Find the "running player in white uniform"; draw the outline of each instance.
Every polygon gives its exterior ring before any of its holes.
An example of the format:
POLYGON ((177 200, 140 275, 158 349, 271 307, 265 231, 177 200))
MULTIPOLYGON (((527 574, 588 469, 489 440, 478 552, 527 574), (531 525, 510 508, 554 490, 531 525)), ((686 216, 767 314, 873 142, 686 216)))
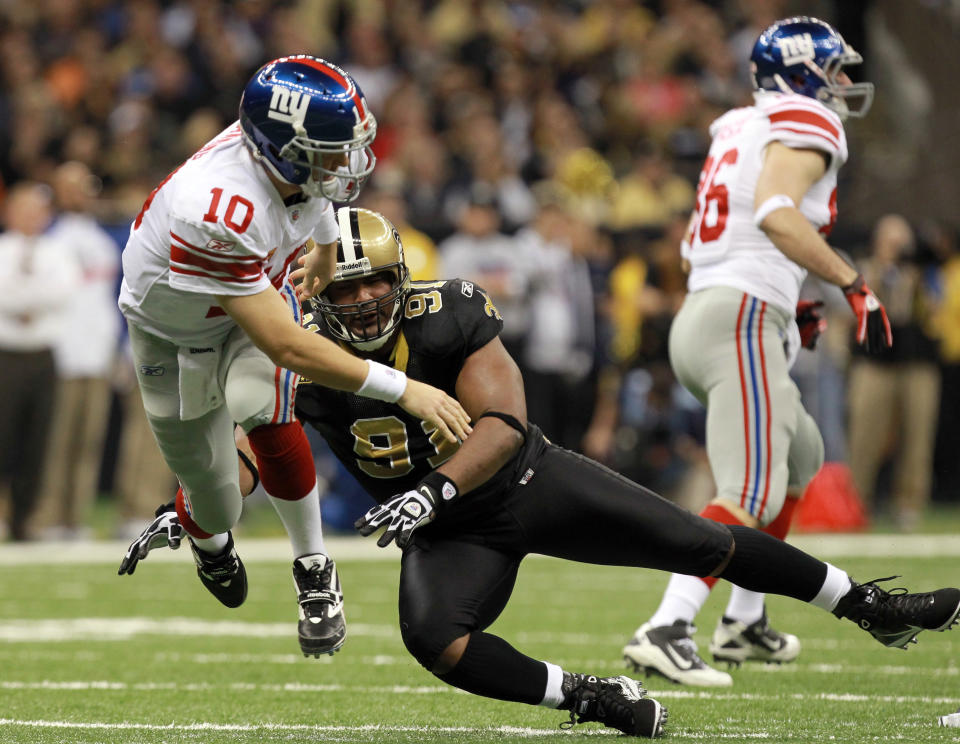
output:
MULTIPOLYGON (((813 303, 798 303, 800 286, 808 270, 842 288, 858 320, 857 341, 873 350, 893 343, 885 311, 858 273, 824 242, 835 221, 837 173, 848 157, 843 118, 864 115, 872 99, 872 83, 853 84, 841 68, 862 60, 831 26, 815 18, 797 17, 778 21, 761 34, 752 52, 756 89, 754 105, 729 111, 711 125, 712 144, 700 177, 696 206, 682 250, 690 290, 672 326, 669 341, 671 363, 679 381, 707 407, 707 449, 718 495, 700 514, 723 523, 752 526, 784 540, 798 499, 823 462, 823 443, 815 423, 802 406, 799 391, 787 373, 802 343, 811 349, 824 325, 813 303)), ((731 675, 704 664, 692 639, 693 621, 717 579, 674 574, 653 617, 639 628, 623 652, 628 663, 685 684, 713 686, 732 685, 731 675)), ((801 650, 797 637, 771 629, 764 607, 764 595, 735 587, 709 647, 714 659, 737 664, 749 659, 791 662, 801 650)))
MULTIPOLYGON (((172 523, 174 514, 188 535, 201 581, 223 604, 235 608, 246 598, 247 580, 230 532, 242 509, 234 431, 237 423, 247 435, 264 486, 291 539, 300 608, 299 638, 304 655, 334 652, 346 639, 340 585, 334 564, 324 550, 315 468, 307 440, 292 408, 299 374, 331 387, 396 402, 455 441, 470 433, 466 414, 451 396, 384 366, 359 360, 330 342, 300 328, 300 299, 316 295, 334 275, 338 230, 331 201, 351 201, 376 164, 371 148, 377 124, 355 82, 342 70, 322 60, 304 55, 274 60, 260 69, 244 88, 239 119, 175 170, 150 194, 133 223, 123 257, 123 282, 118 303, 128 322, 136 372, 149 421, 168 465, 181 482, 174 505, 158 510, 156 522, 172 523)), ((150 548, 143 538, 133 543, 119 571, 131 574, 150 548)))

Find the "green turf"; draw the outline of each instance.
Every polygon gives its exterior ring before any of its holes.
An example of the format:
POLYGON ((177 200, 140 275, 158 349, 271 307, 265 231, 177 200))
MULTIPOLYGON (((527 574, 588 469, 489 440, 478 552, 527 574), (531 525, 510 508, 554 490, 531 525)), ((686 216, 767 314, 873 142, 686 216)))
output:
MULTIPOLYGON (((446 687, 407 656, 396 628, 396 563, 340 561, 350 638, 340 654, 319 660, 302 658, 295 639, 295 606, 288 563, 249 562, 250 594, 245 606, 232 611, 218 605, 200 586, 186 553, 181 562, 144 564, 133 577, 118 577, 109 565, 71 565, 68 554, 56 565, 29 567, 0 566, 0 640, 0 705, 0 743, 45 742, 197 742, 203 744, 285 742, 569 742, 613 734, 594 723, 561 732, 562 712, 472 697, 446 687), (84 627, 94 636, 111 634, 112 640, 13 641, 15 634, 74 634, 84 627), (119 637, 132 624, 147 631, 119 637)), ((858 628, 809 606, 775 596, 767 605, 775 624, 799 635, 805 647, 797 663, 779 668, 752 664, 734 672, 735 687, 717 691, 681 688, 652 677, 646 685, 670 710, 667 740, 698 742, 956 742, 960 729, 936 728, 936 717, 960 706, 959 634, 926 634, 907 652, 883 648, 858 628)), ((533 558, 523 565, 512 603, 493 629, 525 652, 572 670, 606 675, 624 672, 619 651, 632 630, 654 609, 668 577, 655 572, 578 565, 533 558)), ((923 590, 956 582, 951 560, 915 559, 836 561, 862 579, 899 572, 910 589, 923 590)), ((728 591, 721 586, 700 615, 697 639, 704 651, 728 591)))

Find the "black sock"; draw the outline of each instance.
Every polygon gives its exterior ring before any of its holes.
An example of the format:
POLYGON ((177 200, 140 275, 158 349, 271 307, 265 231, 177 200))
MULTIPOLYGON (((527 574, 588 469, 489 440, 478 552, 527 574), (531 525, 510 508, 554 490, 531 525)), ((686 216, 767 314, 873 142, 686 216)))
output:
POLYGON ((547 668, 544 663, 525 656, 499 637, 478 631, 472 633, 462 656, 452 671, 436 677, 451 685, 478 695, 503 700, 537 705, 544 699, 547 680, 547 668))
POLYGON ((784 542, 758 530, 738 525, 728 525, 735 541, 735 551, 730 563, 720 575, 721 578, 751 591, 788 596, 806 602, 811 601, 821 590, 828 571, 825 563, 784 542))

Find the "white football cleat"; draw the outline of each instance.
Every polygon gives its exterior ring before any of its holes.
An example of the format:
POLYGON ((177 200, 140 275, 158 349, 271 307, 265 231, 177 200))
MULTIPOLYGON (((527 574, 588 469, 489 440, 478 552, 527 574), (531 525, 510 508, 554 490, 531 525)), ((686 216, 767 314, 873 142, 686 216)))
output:
POLYGON ((696 686, 711 687, 731 686, 733 681, 729 674, 712 668, 699 657, 696 644, 691 637, 696 628, 682 620, 677 620, 671 625, 654 627, 649 623, 642 625, 623 649, 624 659, 635 671, 659 674, 675 683, 696 686))
POLYGON ((725 616, 720 619, 710 643, 709 649, 715 661, 725 661, 732 665, 738 666, 745 661, 754 660, 772 663, 789 663, 797 658, 801 649, 801 644, 795 635, 781 632, 771 628, 765 610, 760 619, 749 625, 725 616))

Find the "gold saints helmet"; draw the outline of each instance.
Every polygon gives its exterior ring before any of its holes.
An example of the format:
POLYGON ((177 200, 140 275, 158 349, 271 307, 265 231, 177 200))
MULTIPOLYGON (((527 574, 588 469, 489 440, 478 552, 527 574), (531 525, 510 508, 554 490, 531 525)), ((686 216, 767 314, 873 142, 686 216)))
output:
POLYGON ((380 214, 366 209, 342 206, 337 212, 339 231, 336 266, 333 283, 384 274, 391 275, 391 290, 377 298, 359 303, 333 304, 325 291, 313 300, 314 310, 320 313, 334 336, 364 351, 369 351, 380 347, 386 342, 399 323, 410 287, 410 274, 404 260, 403 248, 399 234, 390 221, 380 214), (351 322, 359 316, 371 317, 375 310, 376 328, 370 321, 360 324, 351 322))

